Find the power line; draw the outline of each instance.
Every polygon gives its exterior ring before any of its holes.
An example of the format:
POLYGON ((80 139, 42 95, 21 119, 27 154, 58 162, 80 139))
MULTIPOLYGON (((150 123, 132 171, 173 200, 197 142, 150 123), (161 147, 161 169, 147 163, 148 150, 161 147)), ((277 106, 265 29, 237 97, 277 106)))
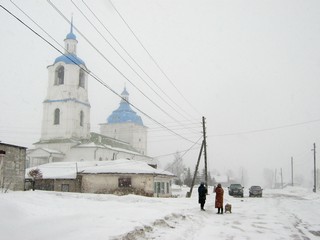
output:
MULTIPOLYGON (((114 68, 117 72, 129 82, 146 98, 164 113, 169 117, 175 121, 178 121, 175 119, 162 108, 151 99, 141 90, 126 76, 105 56, 102 52, 95 47, 92 43, 78 28, 74 26, 74 28, 89 44, 92 47, 114 68)), ((60 10, 49 0, 48 0, 49 4, 57 11, 62 18, 70 24, 70 22, 60 10)), ((124 98, 123 100, 127 102, 124 98)))
MULTIPOLYGON (((44 41, 58 52, 66 57, 81 69, 91 76, 102 85, 108 89, 113 93, 121 98, 122 98, 119 94, 104 82, 91 72, 90 72, 85 68, 84 68, 76 62, 61 51, 50 42, 32 28, 2 5, 0 5, 0 7, 13 17, 37 36, 44 41)), ((127 103, 129 104, 141 113, 151 120, 157 123, 172 133, 178 136, 187 141, 194 143, 194 142, 177 133, 170 129, 165 126, 141 110, 131 103, 127 103)))
MULTIPOLYGON (((169 95, 159 87, 159 86, 150 76, 139 64, 130 54, 122 45, 110 31, 105 25, 98 17, 90 7, 86 4, 84 0, 82 0, 82 1, 86 7, 92 14, 95 18, 110 35, 117 43, 121 48, 129 57, 139 68, 152 82, 169 100, 185 113, 188 114, 187 112, 183 110, 180 106, 177 105, 175 101, 173 101, 169 95)), ((140 75, 138 75, 154 93, 155 93, 167 104, 173 109, 186 119, 179 111, 170 104, 161 96, 147 83, 142 79, 140 75)), ((88 21, 92 24, 90 21, 79 8, 72 0, 71 1, 74 5, 88 21)), ((95 26, 94 28, 99 32, 100 36, 101 34, 97 29, 95 26)), ((132 70, 132 67, 124 60, 130 67, 132 70)), ((110 43, 104 38, 108 43, 110 46, 110 43)), ((112 48, 118 53, 113 47, 112 48)))
MULTIPOLYGON (((169 117, 175 121, 177 122, 179 122, 175 119, 168 113, 151 99, 142 91, 126 76, 110 61, 107 57, 92 44, 89 40, 78 28, 74 26, 74 30, 75 28, 79 34, 88 42, 90 46, 98 52, 114 69, 123 77, 129 82, 145 97, 157 107, 164 113, 169 117)), ((49 0, 47 0, 52 7, 57 11, 62 18, 70 24, 70 22, 58 8, 49 0)), ((122 99, 128 103, 130 103, 125 99, 123 99, 120 95, 121 99, 122 99)))
POLYGON ((142 42, 134 32, 127 22, 121 14, 114 5, 111 0, 109 0, 109 1, 111 5, 128 28, 139 43, 141 46, 146 52, 157 67, 165 77, 177 91, 184 100, 199 114, 202 115, 187 99, 175 85, 172 81, 160 66, 153 56, 150 53, 146 48, 142 42))
POLYGON ((214 134, 207 137, 219 137, 228 136, 243 135, 256 133, 270 131, 287 128, 294 127, 302 125, 310 124, 318 122, 320 122, 320 119, 314 119, 316 120, 312 120, 304 122, 297 123, 285 125, 269 128, 259 129, 247 131, 237 132, 232 133, 218 134, 214 134))

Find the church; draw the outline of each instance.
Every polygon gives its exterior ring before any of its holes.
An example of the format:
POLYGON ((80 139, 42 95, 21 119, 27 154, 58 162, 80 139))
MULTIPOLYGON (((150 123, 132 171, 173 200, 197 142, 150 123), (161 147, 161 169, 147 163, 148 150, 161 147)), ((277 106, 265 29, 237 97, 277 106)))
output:
POLYGON ((56 58, 52 65, 48 66, 48 81, 47 94, 43 104, 43 114, 40 140, 34 143, 35 148, 27 150, 27 155, 26 168, 50 163, 61 162, 76 162, 99 161, 122 159, 130 159, 144 162, 156 168, 157 166, 156 160, 147 155, 147 128, 143 123, 142 119, 131 108, 129 102, 129 93, 125 87, 122 93, 119 107, 110 114, 105 123, 100 123, 100 133, 90 132, 90 109, 91 107, 88 96, 88 75, 89 71, 84 61, 77 56, 77 46, 78 42, 76 36, 73 32, 73 23, 64 41, 65 47, 65 54, 56 58))

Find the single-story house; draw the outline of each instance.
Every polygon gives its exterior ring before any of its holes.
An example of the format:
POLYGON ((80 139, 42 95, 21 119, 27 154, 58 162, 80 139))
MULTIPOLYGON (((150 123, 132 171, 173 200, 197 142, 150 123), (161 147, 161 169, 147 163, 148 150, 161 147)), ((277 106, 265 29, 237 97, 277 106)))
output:
MULTIPOLYGON (((159 197, 171 197, 172 193, 171 187, 172 181, 175 175, 167 171, 153 168, 144 162, 124 159, 117 160, 78 162, 58 162, 45 164, 35 167, 26 169, 26 179, 32 182, 32 178, 28 175, 29 171, 36 168, 40 170, 42 174, 42 179, 35 179, 35 189, 44 190, 89 193, 101 193, 121 195, 130 194, 159 197)), ((27 189, 30 189, 31 185, 30 183, 27 189)))

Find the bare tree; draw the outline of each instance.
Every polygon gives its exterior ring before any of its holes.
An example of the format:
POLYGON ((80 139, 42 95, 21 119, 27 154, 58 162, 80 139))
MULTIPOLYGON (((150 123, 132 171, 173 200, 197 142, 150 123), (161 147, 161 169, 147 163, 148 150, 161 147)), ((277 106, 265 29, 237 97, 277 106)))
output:
POLYGON ((35 181, 38 179, 42 179, 43 177, 41 170, 37 168, 36 168, 34 169, 33 169, 28 172, 28 176, 30 176, 32 180, 32 188, 34 192, 35 189, 35 181))
POLYGON ((167 166, 165 169, 171 172, 177 176, 177 178, 176 183, 180 185, 182 184, 185 177, 185 172, 186 168, 184 164, 183 165, 183 160, 179 152, 176 152, 175 156, 173 163, 167 165, 167 166))

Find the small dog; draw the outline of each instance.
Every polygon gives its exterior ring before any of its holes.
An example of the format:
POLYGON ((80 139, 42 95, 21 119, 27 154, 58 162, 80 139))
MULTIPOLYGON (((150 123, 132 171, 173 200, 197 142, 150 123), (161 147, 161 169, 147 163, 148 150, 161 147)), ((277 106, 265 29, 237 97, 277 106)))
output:
POLYGON ((225 206, 225 214, 228 210, 231 214, 232 212, 232 205, 227 203, 225 206))

